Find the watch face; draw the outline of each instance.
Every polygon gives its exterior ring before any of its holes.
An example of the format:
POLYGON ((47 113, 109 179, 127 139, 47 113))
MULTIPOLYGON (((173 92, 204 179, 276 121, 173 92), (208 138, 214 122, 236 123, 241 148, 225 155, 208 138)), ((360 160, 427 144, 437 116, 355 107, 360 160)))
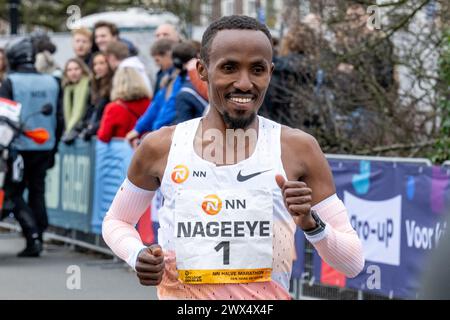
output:
POLYGON ((325 225, 325 224, 320 218, 316 211, 312 210, 311 211, 311 215, 316 222, 317 223, 317 227, 322 227, 322 229, 325 225))
POLYGON ((315 212, 317 211, 311 210, 311 215, 316 222, 319 223, 320 219, 318 216, 319 215, 315 212))

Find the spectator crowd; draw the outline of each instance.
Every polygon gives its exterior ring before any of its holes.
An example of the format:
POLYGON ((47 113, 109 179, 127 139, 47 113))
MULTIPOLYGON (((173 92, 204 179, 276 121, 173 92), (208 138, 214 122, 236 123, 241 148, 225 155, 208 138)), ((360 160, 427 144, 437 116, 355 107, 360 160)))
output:
MULTIPOLYGON (((152 83, 136 46, 121 35, 116 25, 106 21, 98 21, 92 29, 82 28, 72 30, 73 55, 61 69, 53 58, 57 48, 46 33, 34 32, 20 41, 0 49, 0 97, 15 100, 19 98, 31 105, 49 100, 35 98, 39 96, 55 96, 55 119, 48 123, 54 139, 41 151, 24 149, 25 173, 30 170, 29 176, 40 175, 35 192, 40 200, 18 208, 16 216, 40 211, 42 217, 46 217, 44 201, 45 183, 45 171, 54 165, 53 158, 60 141, 71 146, 78 138, 88 142, 93 136, 106 144, 116 137, 126 139, 135 149, 143 136, 164 126, 172 125, 201 116, 208 112, 207 84, 199 78, 195 65, 200 55, 200 42, 182 39, 175 26, 163 23, 155 31, 155 40, 149 49, 158 70, 152 83), (17 87, 32 88, 38 80, 48 84, 42 93, 18 92, 17 87), (14 74, 46 75, 42 78, 18 77, 14 74), (37 160, 42 166, 38 173, 34 164, 37 160), (37 158, 45 155, 45 163, 37 158)), ((324 145, 365 142, 382 138, 386 102, 382 100, 383 110, 369 103, 374 100, 367 96, 375 91, 382 97, 393 97, 390 101, 395 101, 397 82, 392 57, 392 46, 388 41, 380 42, 380 34, 366 29, 367 14, 359 4, 348 7, 344 21, 334 30, 329 30, 317 15, 311 14, 289 29, 282 39, 274 39, 274 71, 260 114, 281 123, 309 131, 324 145), (379 42, 376 49, 357 56, 352 54, 362 42, 373 41, 379 42)), ((42 240, 42 233, 48 222, 43 218, 40 228, 30 226, 24 256, 39 255, 41 248, 35 246, 36 239, 42 240)), ((24 184, 15 194, 21 202, 24 184)))
POLYGON ((44 127, 49 134, 50 139, 42 145, 36 145, 24 138, 19 138, 11 149, 13 156, 8 159, 9 166, 16 168, 23 167, 23 177, 16 180, 14 170, 6 169, 5 188, 5 206, 0 205, 0 220, 11 212, 20 224, 26 241, 26 248, 19 253, 19 257, 38 257, 43 248, 43 234, 48 225, 48 221, 45 203, 45 178, 47 170, 53 167, 55 154, 61 144, 72 145, 78 138, 88 142, 93 136, 107 144, 114 138, 125 138, 133 147, 137 147, 138 142, 146 133, 196 117, 202 116, 207 110, 208 105, 206 83, 200 80, 195 67, 200 49, 199 42, 182 40, 174 25, 166 24, 160 25, 155 32, 155 40, 149 49, 158 69, 155 83, 151 83, 145 67, 138 55, 138 50, 132 42, 120 36, 118 28, 110 22, 101 21, 96 23, 93 29, 81 28, 72 31, 73 56, 60 68, 53 57, 57 47, 46 33, 36 32, 13 40, 0 50, 0 97, 18 102, 22 105, 21 120, 29 129, 44 127), (51 105, 50 115, 40 114, 40 108, 46 105, 51 105), (28 200, 23 199, 24 189, 28 189, 28 200))

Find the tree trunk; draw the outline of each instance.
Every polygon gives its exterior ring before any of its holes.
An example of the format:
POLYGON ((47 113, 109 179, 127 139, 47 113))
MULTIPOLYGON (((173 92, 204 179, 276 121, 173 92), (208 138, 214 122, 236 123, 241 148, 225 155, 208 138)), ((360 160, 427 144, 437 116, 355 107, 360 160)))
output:
POLYGON ((213 22, 221 17, 221 0, 213 0, 212 3, 212 11, 211 18, 213 22))
POLYGON ((289 26, 297 24, 300 20, 300 0, 284 0, 283 7, 283 14, 282 14, 285 25, 289 26))
POLYGON ((242 15, 243 13, 243 1, 241 0, 235 0, 234 9, 234 14, 238 15, 242 15))

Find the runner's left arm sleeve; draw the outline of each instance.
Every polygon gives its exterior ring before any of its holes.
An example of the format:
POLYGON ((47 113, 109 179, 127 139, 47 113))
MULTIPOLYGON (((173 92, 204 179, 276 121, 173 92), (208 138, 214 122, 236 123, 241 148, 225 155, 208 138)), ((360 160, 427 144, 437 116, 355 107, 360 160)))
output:
POLYGON ((357 276, 363 270, 365 261, 364 260, 363 250, 361 242, 356 232, 352 227, 349 220, 346 207, 342 201, 335 194, 324 200, 312 207, 326 224, 325 230, 320 233, 313 236, 309 236, 305 234, 306 238, 310 241, 318 252, 320 256, 325 262, 338 271, 344 273, 346 277, 352 278, 357 276))

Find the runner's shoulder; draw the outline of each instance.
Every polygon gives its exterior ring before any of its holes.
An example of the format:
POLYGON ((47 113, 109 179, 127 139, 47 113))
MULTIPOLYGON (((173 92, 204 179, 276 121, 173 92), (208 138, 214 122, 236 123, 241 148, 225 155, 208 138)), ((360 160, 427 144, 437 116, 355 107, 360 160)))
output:
POLYGON ((283 125, 282 124, 281 131, 281 141, 283 149, 287 148, 288 150, 302 155, 313 154, 320 151, 321 153, 321 149, 315 137, 299 129, 293 128, 283 125))
POLYGON ((311 135, 299 129, 290 128, 286 126, 282 126, 281 133, 281 154, 283 163, 286 169, 294 175, 292 176, 305 178, 318 170, 322 170, 323 169, 321 165, 326 162, 325 157, 316 139, 311 135))
POLYGON ((172 136, 176 127, 175 125, 173 126, 165 126, 157 130, 151 132, 146 135, 145 136, 141 143, 140 147, 142 155, 147 155, 154 159, 165 155, 169 152, 172 140, 172 136))

